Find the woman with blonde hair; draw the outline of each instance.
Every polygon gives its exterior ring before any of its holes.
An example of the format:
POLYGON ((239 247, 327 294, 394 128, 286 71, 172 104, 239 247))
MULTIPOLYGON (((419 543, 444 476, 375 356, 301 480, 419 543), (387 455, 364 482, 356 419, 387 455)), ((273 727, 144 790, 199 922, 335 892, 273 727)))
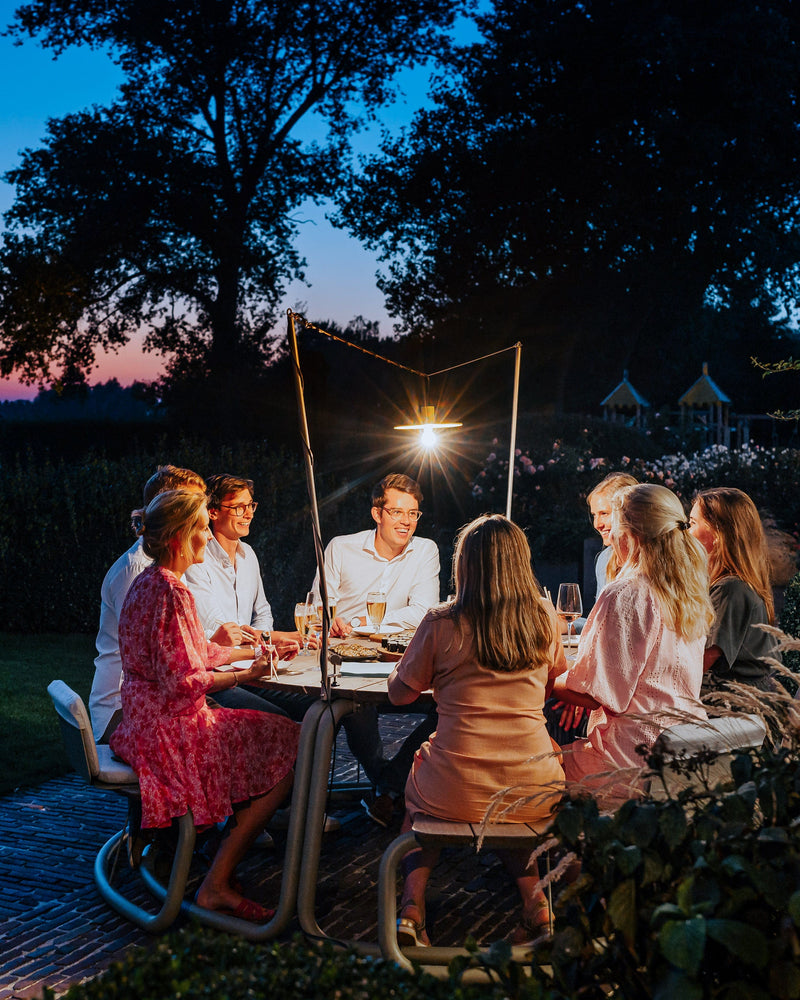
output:
MULTIPOLYGON (((529 545, 521 529, 501 515, 484 515, 463 528, 456 542, 454 561, 455 601, 428 612, 388 681, 390 701, 397 705, 409 704, 431 687, 438 707, 438 730, 417 750, 405 790, 406 814, 402 830, 409 830, 419 813, 461 822, 481 822, 497 791, 514 786, 504 802, 509 804, 522 794, 532 798, 512 814, 511 819, 546 826, 563 787, 563 772, 545 728, 543 709, 547 682, 567 667, 552 604, 542 597, 531 567, 529 545)), ((439 851, 426 847, 408 854, 404 864, 406 876, 398 925, 398 939, 405 944, 430 944, 425 928, 425 889, 439 851)), ((513 942, 521 945, 547 928, 550 916, 542 891, 534 891, 539 875, 528 851, 504 851, 503 858, 523 897, 523 914, 513 942)))
POLYGON ((202 561, 210 534, 205 494, 177 489, 158 494, 143 511, 133 512, 145 553, 155 561, 131 584, 119 617, 119 637, 123 674, 121 692, 123 719, 109 740, 112 750, 135 769, 141 790, 143 828, 164 828, 190 809, 196 826, 204 828, 232 817, 195 900, 201 906, 255 922, 267 922, 273 912, 242 896, 232 877, 236 866, 291 789, 300 726, 286 717, 252 710, 208 706, 206 695, 258 679, 270 671, 272 650, 245 648, 222 646, 206 640, 191 593, 181 578, 189 566, 202 561), (219 668, 243 659, 254 661, 244 670, 224 671, 219 668))
POLYGON ((761 624, 774 624, 774 607, 770 575, 770 562, 765 534, 757 508, 748 494, 732 486, 702 490, 695 498, 690 515, 691 531, 707 551, 711 600, 715 611, 714 621, 706 643, 704 669, 718 679, 730 679, 750 684, 761 690, 770 691, 776 689, 766 657, 779 658, 775 639, 757 626, 761 624))
POLYGON ((603 773, 622 768, 638 769, 643 762, 635 749, 641 744, 650 746, 661 732, 682 717, 707 718, 699 700, 703 671, 703 648, 714 613, 709 599, 706 557, 702 547, 689 532, 689 522, 678 497, 663 485, 641 484, 618 491, 613 502, 611 542, 621 567, 618 576, 603 589, 582 633, 574 666, 555 683, 554 695, 591 709, 586 741, 574 744, 564 758, 567 781, 597 792, 600 798, 615 800, 636 792, 636 782, 611 788, 603 773))
POLYGON ((596 596, 598 596, 605 584, 616 577, 620 567, 611 544, 612 504, 615 494, 621 489, 638 484, 635 477, 627 473, 614 472, 607 475, 588 494, 587 499, 593 526, 600 536, 603 546, 595 562, 596 582, 596 596))
MULTIPOLYGON (((620 566, 611 544, 612 504, 614 496, 620 489, 637 484, 636 478, 627 473, 615 472, 605 476, 588 494, 587 499, 593 526, 601 538, 603 547, 595 558, 596 589, 595 600, 605 585, 616 577, 620 566)), ((587 736, 588 713, 583 707, 552 698, 545 704, 545 716, 550 734, 561 747, 566 746, 587 736)), ((579 632, 585 625, 585 619, 579 619, 579 632)))

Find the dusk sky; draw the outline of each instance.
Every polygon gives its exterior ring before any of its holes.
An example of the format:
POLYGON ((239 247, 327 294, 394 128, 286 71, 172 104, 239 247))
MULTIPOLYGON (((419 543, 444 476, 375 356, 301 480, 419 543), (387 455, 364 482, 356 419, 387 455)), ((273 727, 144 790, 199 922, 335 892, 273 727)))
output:
MULTIPOLYGON (((7 38, 0 38, 0 176, 18 164, 21 149, 38 146, 46 130, 46 119, 111 101, 122 75, 106 56, 83 48, 67 52, 56 60, 33 39, 17 47, 7 38)), ((330 318, 344 325, 357 314, 380 322, 383 332, 390 333, 391 325, 375 282, 376 260, 344 233, 335 229, 325 220, 325 211, 311 206, 299 216, 308 221, 301 227, 297 245, 309 264, 306 270, 310 288, 298 282, 290 286, 282 309, 300 309, 312 319, 330 318)), ((93 383, 115 377, 125 386, 136 379, 152 379, 162 370, 159 356, 144 354, 138 342, 114 355, 101 355, 89 381, 93 383)), ((425 74, 406 74, 402 77, 407 97, 387 111, 384 122, 393 129, 409 119, 414 108, 425 96, 425 74)), ((0 379, 0 399, 33 398, 39 389, 0 379)), ((11 21, 18 2, 0 0, 0 23, 3 27, 11 21)), ((11 205, 14 192, 11 186, 0 180, 0 214, 11 205)), ((369 140, 361 140, 361 148, 369 148, 369 140)))

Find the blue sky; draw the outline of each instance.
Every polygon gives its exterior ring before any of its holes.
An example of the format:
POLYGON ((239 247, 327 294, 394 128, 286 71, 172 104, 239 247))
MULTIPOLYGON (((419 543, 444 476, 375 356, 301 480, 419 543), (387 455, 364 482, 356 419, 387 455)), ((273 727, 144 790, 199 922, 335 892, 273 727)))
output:
MULTIPOLYGON (((45 133, 47 119, 111 100, 122 75, 105 55, 84 48, 68 51, 56 60, 33 39, 15 47, 8 38, 0 38, 0 176, 18 164, 21 149, 38 146, 45 133)), ((305 271, 311 287, 296 282, 289 287, 283 308, 301 309, 314 319, 329 318, 344 324, 357 315, 380 322, 383 331, 391 332, 391 324, 375 282, 376 260, 355 240, 335 229, 325 220, 325 210, 310 205, 300 214, 305 221, 296 244, 309 263, 305 271)), ((144 355, 138 343, 133 343, 117 355, 102 356, 89 381, 102 381, 113 376, 128 385, 134 378, 152 379, 160 370, 161 362, 155 355, 144 355)), ((425 73, 407 73, 401 78, 406 97, 386 111, 385 122, 392 129, 401 126, 424 99, 426 88, 425 73)), ((0 399, 31 398, 37 391, 7 380, 0 380, 0 399)), ((18 4, 9 0, 0 0, 0 26, 8 25, 18 4)), ((0 212, 6 211, 13 200, 13 187, 0 180, 0 212)), ((360 141, 361 148, 369 148, 369 137, 360 141)))

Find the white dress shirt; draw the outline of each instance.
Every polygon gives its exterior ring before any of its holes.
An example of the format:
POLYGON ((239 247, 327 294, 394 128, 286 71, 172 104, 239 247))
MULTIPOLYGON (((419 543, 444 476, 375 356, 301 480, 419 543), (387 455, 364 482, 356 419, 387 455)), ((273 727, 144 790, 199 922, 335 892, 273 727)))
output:
MULTIPOLYGON (((326 581, 330 599, 336 601, 336 616, 348 621, 357 616, 367 618, 366 595, 370 590, 384 590, 387 594, 387 609, 383 623, 415 629, 429 608, 439 603, 439 549, 432 540, 413 536, 401 553, 390 560, 379 555, 375 548, 375 530, 369 529, 358 533, 334 537, 328 545, 325 554, 326 581)), ((319 595, 319 572, 314 581, 314 593, 319 595)))
POLYGON ((197 610, 207 638, 211 637, 221 625, 227 622, 250 626, 258 630, 272 630, 273 617, 270 605, 266 598, 257 557, 252 547, 240 540, 237 546, 235 566, 217 540, 213 536, 207 544, 204 561, 189 567, 183 577, 195 600, 197 610))
POLYGON ((89 708, 95 740, 100 740, 116 710, 121 709, 120 689, 122 680, 122 668, 119 647, 118 629, 119 615, 129 588, 133 581, 154 561, 142 551, 142 541, 140 537, 108 570, 101 586, 101 605, 99 629, 96 640, 98 655, 95 659, 95 671, 89 701, 89 708))

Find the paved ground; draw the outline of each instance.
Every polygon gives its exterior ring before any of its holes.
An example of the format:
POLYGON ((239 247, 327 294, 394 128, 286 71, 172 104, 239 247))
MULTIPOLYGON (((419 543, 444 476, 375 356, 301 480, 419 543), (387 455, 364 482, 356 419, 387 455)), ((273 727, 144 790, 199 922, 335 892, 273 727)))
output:
MULTIPOLYGON (((0 798, 0 999, 39 998, 45 985, 60 994, 72 984, 93 977, 128 950, 152 940, 110 910, 96 892, 91 869, 98 849, 125 821, 126 807, 122 798, 86 787, 74 774, 0 798)), ((318 882, 317 911, 325 933, 343 939, 376 940, 377 872, 381 853, 399 831, 399 816, 394 828, 385 831, 371 822, 355 800, 332 802, 331 812, 341 821, 340 831, 325 835, 318 882)), ((428 899, 428 925, 435 944, 458 945, 471 933, 478 941, 491 941, 510 934, 517 915, 517 892, 493 854, 454 849, 446 851, 432 879, 428 899)), ((275 850, 251 852, 240 873, 250 895, 268 904, 278 898, 284 842, 281 834, 275 833, 275 850)), ((413 723, 414 716, 388 716, 380 721, 389 752, 413 723)), ((355 776, 355 766, 340 737, 333 771, 337 780, 355 776)), ((146 896, 135 879, 132 890, 146 896)), ((284 937, 291 938, 298 928, 292 926, 284 937)))

